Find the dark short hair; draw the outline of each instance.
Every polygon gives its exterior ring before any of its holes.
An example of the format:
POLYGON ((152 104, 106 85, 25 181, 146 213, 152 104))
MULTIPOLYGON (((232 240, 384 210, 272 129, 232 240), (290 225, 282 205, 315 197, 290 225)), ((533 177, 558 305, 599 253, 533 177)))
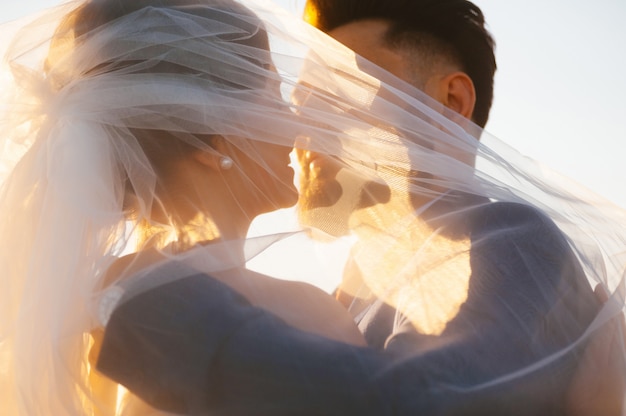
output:
POLYGON ((482 127, 486 124, 493 99, 493 87, 496 64, 494 53, 495 43, 485 26, 484 16, 480 8, 466 0, 306 0, 305 19, 323 31, 327 32, 349 23, 366 19, 383 19, 389 21, 391 25, 385 41, 391 44, 410 45, 412 35, 416 40, 415 45, 424 44, 423 36, 438 40, 439 44, 448 46, 440 52, 448 55, 452 49, 455 53, 451 58, 460 64, 463 71, 472 79, 476 92, 476 105, 471 119, 482 127))

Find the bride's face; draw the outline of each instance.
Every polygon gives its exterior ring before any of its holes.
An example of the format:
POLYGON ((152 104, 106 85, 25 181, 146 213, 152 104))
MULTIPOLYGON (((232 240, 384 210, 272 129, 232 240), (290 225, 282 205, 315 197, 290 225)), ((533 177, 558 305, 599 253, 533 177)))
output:
MULTIPOLYGON (((294 184, 294 171, 290 165, 291 161, 290 154, 293 149, 293 137, 280 122, 288 120, 294 115, 286 108, 282 109, 283 103, 278 82, 269 77, 263 89, 265 98, 260 105, 271 107, 271 109, 280 108, 278 112, 272 111, 272 118, 268 120, 275 120, 275 129, 282 129, 275 138, 254 139, 230 137, 227 140, 233 152, 232 157, 241 180, 241 186, 238 190, 234 190, 246 212, 252 217, 259 214, 293 206, 297 202, 298 192, 294 184), (269 142, 274 139, 277 143, 269 142)), ((272 64, 269 69, 272 73, 277 72, 272 64)))
POLYGON ((258 214, 292 206, 297 202, 298 194, 294 184, 294 172, 290 165, 290 158, 291 146, 287 146, 264 142, 259 140, 239 139, 228 138, 232 149, 231 156, 235 165, 224 175, 232 177, 230 186, 232 194, 238 201, 241 207, 248 215, 252 217, 258 214))

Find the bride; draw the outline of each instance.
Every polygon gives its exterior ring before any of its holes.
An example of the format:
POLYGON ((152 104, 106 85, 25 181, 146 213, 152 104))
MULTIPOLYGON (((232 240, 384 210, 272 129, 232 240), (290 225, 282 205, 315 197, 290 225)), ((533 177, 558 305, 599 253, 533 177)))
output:
POLYGON ((124 2, 95 0, 68 3, 24 28, 25 39, 17 37, 10 53, 13 73, 19 83, 19 103, 28 105, 12 113, 25 117, 15 122, 11 144, 20 156, 3 184, 1 260, 3 289, 0 366, 3 414, 112 414, 121 411, 116 387, 93 371, 102 331, 97 328, 106 321, 107 289, 140 273, 159 274, 165 264, 169 280, 174 278, 173 264, 208 271, 258 306, 270 310, 297 327, 347 342, 363 344, 362 337, 345 310, 326 293, 305 283, 281 281, 245 269, 244 241, 251 222, 259 214, 294 205, 298 198, 289 157, 296 135, 306 132, 280 94, 280 79, 270 56, 267 31, 252 12, 232 0, 216 0, 202 4, 193 0, 124 2), (42 48, 46 59, 39 67, 31 63, 42 48), (57 24, 47 45, 38 43, 47 34, 51 24, 57 24))

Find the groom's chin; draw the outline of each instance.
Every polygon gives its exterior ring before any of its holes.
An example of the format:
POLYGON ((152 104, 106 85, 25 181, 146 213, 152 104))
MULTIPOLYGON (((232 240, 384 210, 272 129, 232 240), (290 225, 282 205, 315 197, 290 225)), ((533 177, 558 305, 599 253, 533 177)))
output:
POLYGON ((350 233, 348 225, 348 221, 350 213, 346 212, 340 213, 333 207, 304 208, 298 204, 297 209, 299 222, 304 227, 310 228, 310 234, 313 238, 320 239, 325 239, 331 237, 341 237, 350 233))
POLYGON ((305 227, 320 230, 332 236, 340 236, 349 234, 348 223, 349 216, 353 207, 351 203, 349 207, 344 206, 342 199, 343 192, 340 184, 335 181, 329 181, 322 187, 303 187, 296 207, 300 224, 305 227))

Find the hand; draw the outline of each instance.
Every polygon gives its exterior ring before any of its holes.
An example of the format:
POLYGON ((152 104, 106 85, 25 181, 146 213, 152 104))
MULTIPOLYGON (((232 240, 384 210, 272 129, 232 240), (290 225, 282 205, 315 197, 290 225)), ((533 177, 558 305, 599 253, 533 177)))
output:
MULTIPOLYGON (((568 416, 620 416, 624 414, 623 409, 626 390, 626 322, 622 313, 612 319, 594 333, 591 337, 566 396, 566 407, 568 416)), ((608 299, 608 295, 602 286, 598 285, 595 290, 596 296, 604 304, 608 299)))

